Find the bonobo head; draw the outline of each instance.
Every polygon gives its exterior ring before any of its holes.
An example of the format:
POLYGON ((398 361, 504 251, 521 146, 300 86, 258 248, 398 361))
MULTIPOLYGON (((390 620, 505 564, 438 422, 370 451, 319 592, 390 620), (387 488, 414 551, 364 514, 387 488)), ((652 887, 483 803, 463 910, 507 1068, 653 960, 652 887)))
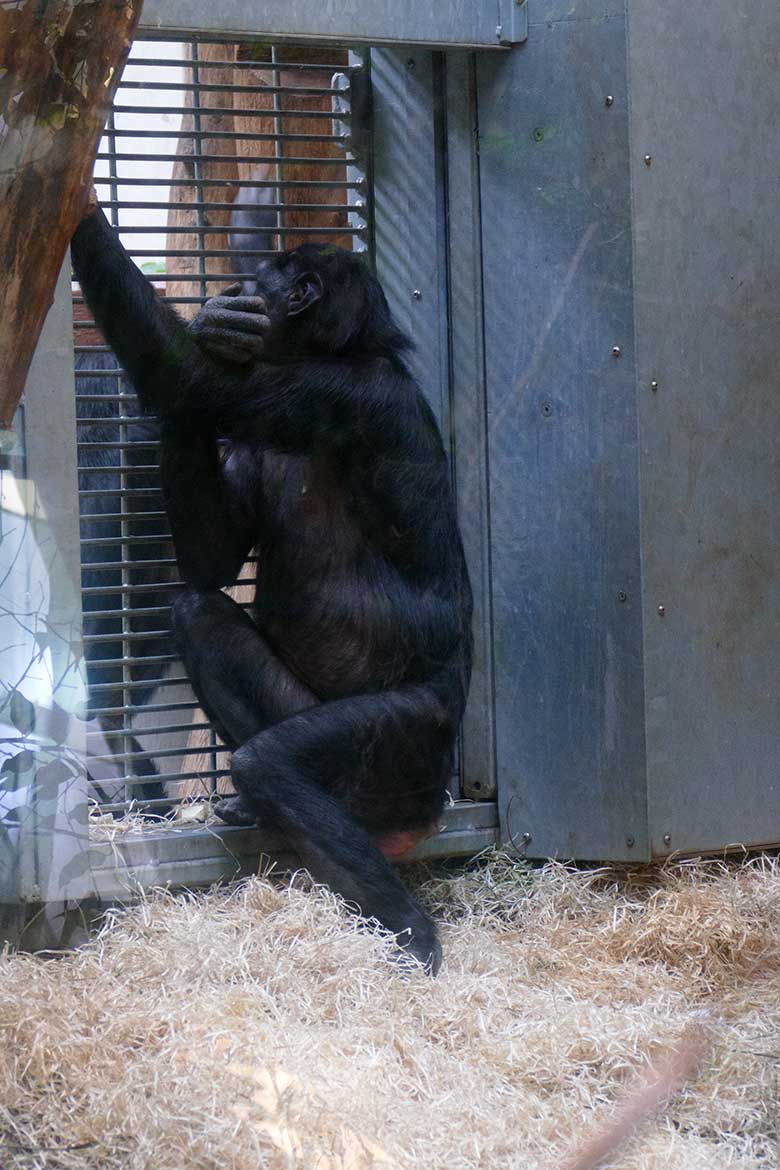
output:
POLYGON ((255 282, 248 280, 243 283, 242 294, 261 296, 266 300, 271 325, 265 348, 267 354, 282 355, 287 352, 318 354, 395 354, 409 347, 409 341, 393 322, 383 290, 362 256, 333 245, 308 244, 263 261, 258 265, 255 282))

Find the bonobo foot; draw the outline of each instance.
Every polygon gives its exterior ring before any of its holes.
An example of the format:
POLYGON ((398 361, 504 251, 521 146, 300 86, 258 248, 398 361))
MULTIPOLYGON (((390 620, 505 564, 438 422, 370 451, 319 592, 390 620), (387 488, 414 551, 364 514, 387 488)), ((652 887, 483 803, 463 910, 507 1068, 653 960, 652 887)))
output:
POLYGON ((258 817, 248 809, 238 794, 218 801, 211 807, 213 812, 228 825, 243 827, 255 827, 258 823, 258 817))
POLYGON ((403 967, 411 957, 420 962, 427 973, 434 976, 438 974, 442 960, 442 951, 434 924, 421 913, 414 926, 400 932, 396 936, 396 943, 399 949, 397 960, 399 966, 403 967))

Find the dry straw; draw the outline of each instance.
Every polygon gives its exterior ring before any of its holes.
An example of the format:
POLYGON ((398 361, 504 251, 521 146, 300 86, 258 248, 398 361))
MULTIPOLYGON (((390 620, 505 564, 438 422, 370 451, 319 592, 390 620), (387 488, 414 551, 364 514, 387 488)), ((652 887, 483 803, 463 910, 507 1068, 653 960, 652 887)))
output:
POLYGON ((441 921, 446 965, 435 982, 419 972, 398 973, 388 940, 359 928, 327 891, 310 891, 302 878, 274 883, 264 878, 198 897, 160 894, 110 920, 99 939, 55 961, 20 955, 0 958, 0 1167, 4 1170, 499 1170, 561 1170, 565 1164, 626 1170, 776 1170, 780 1165, 780 867, 766 858, 739 865, 687 864, 645 874, 583 873, 553 864, 535 872, 496 854, 455 876, 426 877, 421 893, 441 921), (709 1018, 706 1053, 701 1042, 702 1012, 709 1018))

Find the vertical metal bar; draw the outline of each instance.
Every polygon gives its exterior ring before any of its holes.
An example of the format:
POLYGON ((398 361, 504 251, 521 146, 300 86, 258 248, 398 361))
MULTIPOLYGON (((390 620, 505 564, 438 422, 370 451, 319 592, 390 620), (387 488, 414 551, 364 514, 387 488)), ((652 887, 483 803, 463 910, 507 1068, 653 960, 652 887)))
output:
MULTIPOLYGON (((191 51, 191 63, 193 90, 193 125, 196 135, 193 140, 193 170, 197 203, 196 211, 197 225, 200 230, 207 225, 204 208, 204 189, 202 183, 202 164, 201 157, 203 146, 200 95, 199 41, 194 37, 190 43, 191 51)), ((207 295, 205 256, 201 254, 198 258, 198 269, 201 298, 205 300, 207 295)), ((208 744, 211 770, 217 769, 216 740, 214 731, 210 729, 208 744)), ((215 778, 203 785, 211 792, 216 790, 217 782, 215 778)), ((199 232, 199 240, 206 238, 199 232)))
MULTIPOLYGON (((281 136, 283 124, 281 116, 281 95, 277 91, 281 84, 280 79, 281 74, 278 68, 278 47, 274 44, 271 48, 271 58, 273 67, 272 76, 272 84, 274 91, 272 98, 274 114, 274 132, 281 136)), ((283 157, 283 147, 281 139, 277 138, 274 142, 274 154, 277 160, 274 172, 274 178, 281 183, 284 178, 284 167, 281 161, 283 157)), ((279 208, 276 213, 278 228, 286 227, 285 213, 279 208)), ((284 248, 284 236, 276 236, 276 247, 280 250, 284 248)), ((285 190, 282 186, 279 190, 279 202, 285 205, 285 190)))
MULTIPOLYGON (((132 679, 131 669, 124 660, 131 654, 131 644, 126 637, 131 633, 130 603, 131 582, 130 571, 126 566, 131 554, 128 542, 130 526, 127 518, 130 514, 128 495, 123 490, 120 499, 120 511, 122 518, 120 522, 121 576, 121 603, 122 615, 121 624, 122 640, 121 644, 122 702, 124 709, 131 705, 132 699, 128 686, 132 679)), ((109 167, 109 185, 111 200, 110 216, 113 227, 118 230, 120 225, 119 190, 116 151, 115 116, 113 108, 109 114, 106 130, 110 148, 109 167)), ((120 444, 125 444, 128 438, 127 423, 127 407, 125 401, 121 400, 117 403, 118 432, 120 444)), ((126 754, 132 750, 127 715, 122 713, 122 728, 121 751, 126 754)), ((128 488, 128 478, 125 470, 120 470, 120 488, 128 488)), ((119 466, 124 469, 125 461, 124 447, 119 447, 119 466)), ((126 384, 118 379, 119 394, 124 395, 126 384)))

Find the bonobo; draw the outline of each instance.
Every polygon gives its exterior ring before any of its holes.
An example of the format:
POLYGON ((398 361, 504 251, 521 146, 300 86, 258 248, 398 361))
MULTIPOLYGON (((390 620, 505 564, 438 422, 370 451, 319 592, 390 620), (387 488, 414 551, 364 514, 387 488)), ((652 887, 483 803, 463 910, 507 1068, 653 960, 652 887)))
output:
POLYGON ((312 874, 397 935, 399 944, 435 972, 441 959, 435 928, 386 860, 432 830, 443 805, 471 669, 471 595, 441 438, 431 412, 402 360, 407 341, 392 321, 382 289, 361 258, 334 247, 308 245, 262 262, 238 295, 215 298, 189 331, 132 263, 100 210, 84 217, 71 242, 75 272, 100 327, 135 385, 143 409, 160 417, 162 487, 184 588, 173 603, 173 626, 195 693, 230 750, 237 794, 217 809, 228 822, 257 821, 282 833, 312 874), (253 547, 258 559, 256 594, 249 614, 225 594, 253 547))

